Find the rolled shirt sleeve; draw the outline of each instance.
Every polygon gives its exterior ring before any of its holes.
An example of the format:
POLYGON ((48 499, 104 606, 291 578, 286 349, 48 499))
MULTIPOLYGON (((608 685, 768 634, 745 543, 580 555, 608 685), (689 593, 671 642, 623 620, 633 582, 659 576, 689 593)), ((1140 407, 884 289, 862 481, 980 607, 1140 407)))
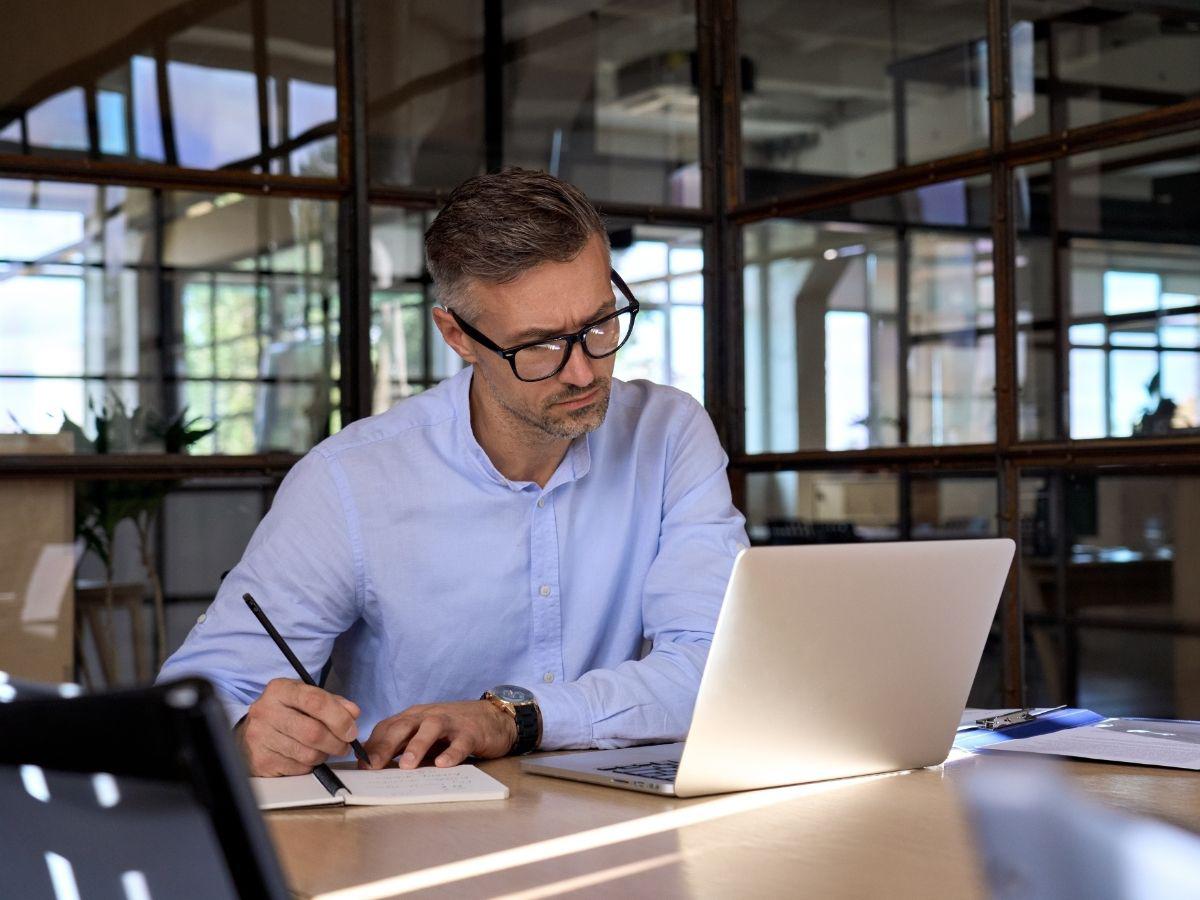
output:
POLYGON ((165 662, 158 681, 200 674, 214 683, 231 723, 239 721, 273 677, 297 678, 296 673, 243 602, 243 593, 251 594, 315 680, 330 656, 334 640, 358 619, 362 592, 359 550, 346 507, 346 491, 338 483, 343 477, 318 448, 307 455, 294 466, 280 486, 270 510, 255 532, 240 563, 225 577, 213 602, 193 627, 182 647, 165 662))

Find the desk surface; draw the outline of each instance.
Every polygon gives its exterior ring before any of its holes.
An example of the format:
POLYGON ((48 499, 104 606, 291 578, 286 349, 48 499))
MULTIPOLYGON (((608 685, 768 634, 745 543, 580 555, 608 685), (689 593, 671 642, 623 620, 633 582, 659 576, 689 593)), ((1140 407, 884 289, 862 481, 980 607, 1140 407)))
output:
MULTIPOLYGON (((341 900, 387 897, 422 889, 457 897, 511 896, 533 898, 576 890, 575 896, 609 896, 617 893, 661 897, 796 896, 981 897, 984 887, 955 785, 974 769, 998 763, 994 758, 970 757, 928 770, 687 800, 676 800, 520 773, 514 759, 486 762, 480 766, 512 789, 509 801, 400 807, 342 808, 273 812, 266 816, 290 884, 301 898, 329 894, 341 900)), ((1111 806, 1156 817, 1200 833, 1200 775, 1192 772, 1074 761, 1061 764, 1078 790, 1111 806)))

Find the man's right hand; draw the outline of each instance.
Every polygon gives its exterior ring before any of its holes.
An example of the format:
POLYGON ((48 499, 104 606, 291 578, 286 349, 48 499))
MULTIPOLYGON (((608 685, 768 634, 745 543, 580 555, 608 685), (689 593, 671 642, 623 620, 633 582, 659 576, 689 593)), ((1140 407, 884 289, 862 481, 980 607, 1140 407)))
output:
POLYGON ((295 679, 273 679, 234 731, 253 776, 275 776, 305 774, 331 756, 346 755, 350 750, 349 741, 357 737, 356 719, 362 711, 351 701, 295 679))

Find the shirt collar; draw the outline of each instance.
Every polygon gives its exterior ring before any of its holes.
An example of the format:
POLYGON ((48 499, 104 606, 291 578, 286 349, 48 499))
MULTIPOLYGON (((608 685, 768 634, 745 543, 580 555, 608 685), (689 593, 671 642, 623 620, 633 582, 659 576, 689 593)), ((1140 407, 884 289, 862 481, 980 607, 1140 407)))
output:
MULTIPOLYGON (((487 480, 515 491, 525 490, 534 485, 530 482, 512 481, 500 473, 475 437, 471 424, 469 392, 473 376, 473 367, 467 366, 451 379, 451 399, 462 445, 473 462, 487 480)), ((561 484, 576 481, 589 474, 591 461, 590 434, 585 434, 573 441, 560 464, 545 487, 544 492, 548 492, 561 484)))

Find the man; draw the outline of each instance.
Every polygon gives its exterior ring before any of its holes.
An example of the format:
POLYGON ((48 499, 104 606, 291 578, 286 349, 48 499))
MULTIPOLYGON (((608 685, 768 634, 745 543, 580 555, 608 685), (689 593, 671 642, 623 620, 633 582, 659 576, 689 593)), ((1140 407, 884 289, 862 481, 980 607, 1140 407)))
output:
POLYGON ((199 673, 218 685, 254 775, 302 774, 329 757, 348 754, 348 742, 371 729, 365 745, 372 765, 456 765, 469 756, 490 758, 537 749, 608 747, 684 738, 732 561, 746 541, 741 515, 731 506, 724 455, 703 407, 674 388, 612 379, 615 356, 636 320, 637 303, 611 267, 607 234, 595 209, 578 190, 546 174, 515 169, 471 179, 456 189, 426 235, 428 266, 445 308, 433 311, 441 336, 469 366, 448 381, 377 416, 352 424, 311 451, 290 472, 240 561, 159 679, 199 673), (299 682, 240 598, 251 592, 308 670, 317 674, 331 657, 342 697, 299 682), (653 648, 639 660, 645 639, 653 648))

